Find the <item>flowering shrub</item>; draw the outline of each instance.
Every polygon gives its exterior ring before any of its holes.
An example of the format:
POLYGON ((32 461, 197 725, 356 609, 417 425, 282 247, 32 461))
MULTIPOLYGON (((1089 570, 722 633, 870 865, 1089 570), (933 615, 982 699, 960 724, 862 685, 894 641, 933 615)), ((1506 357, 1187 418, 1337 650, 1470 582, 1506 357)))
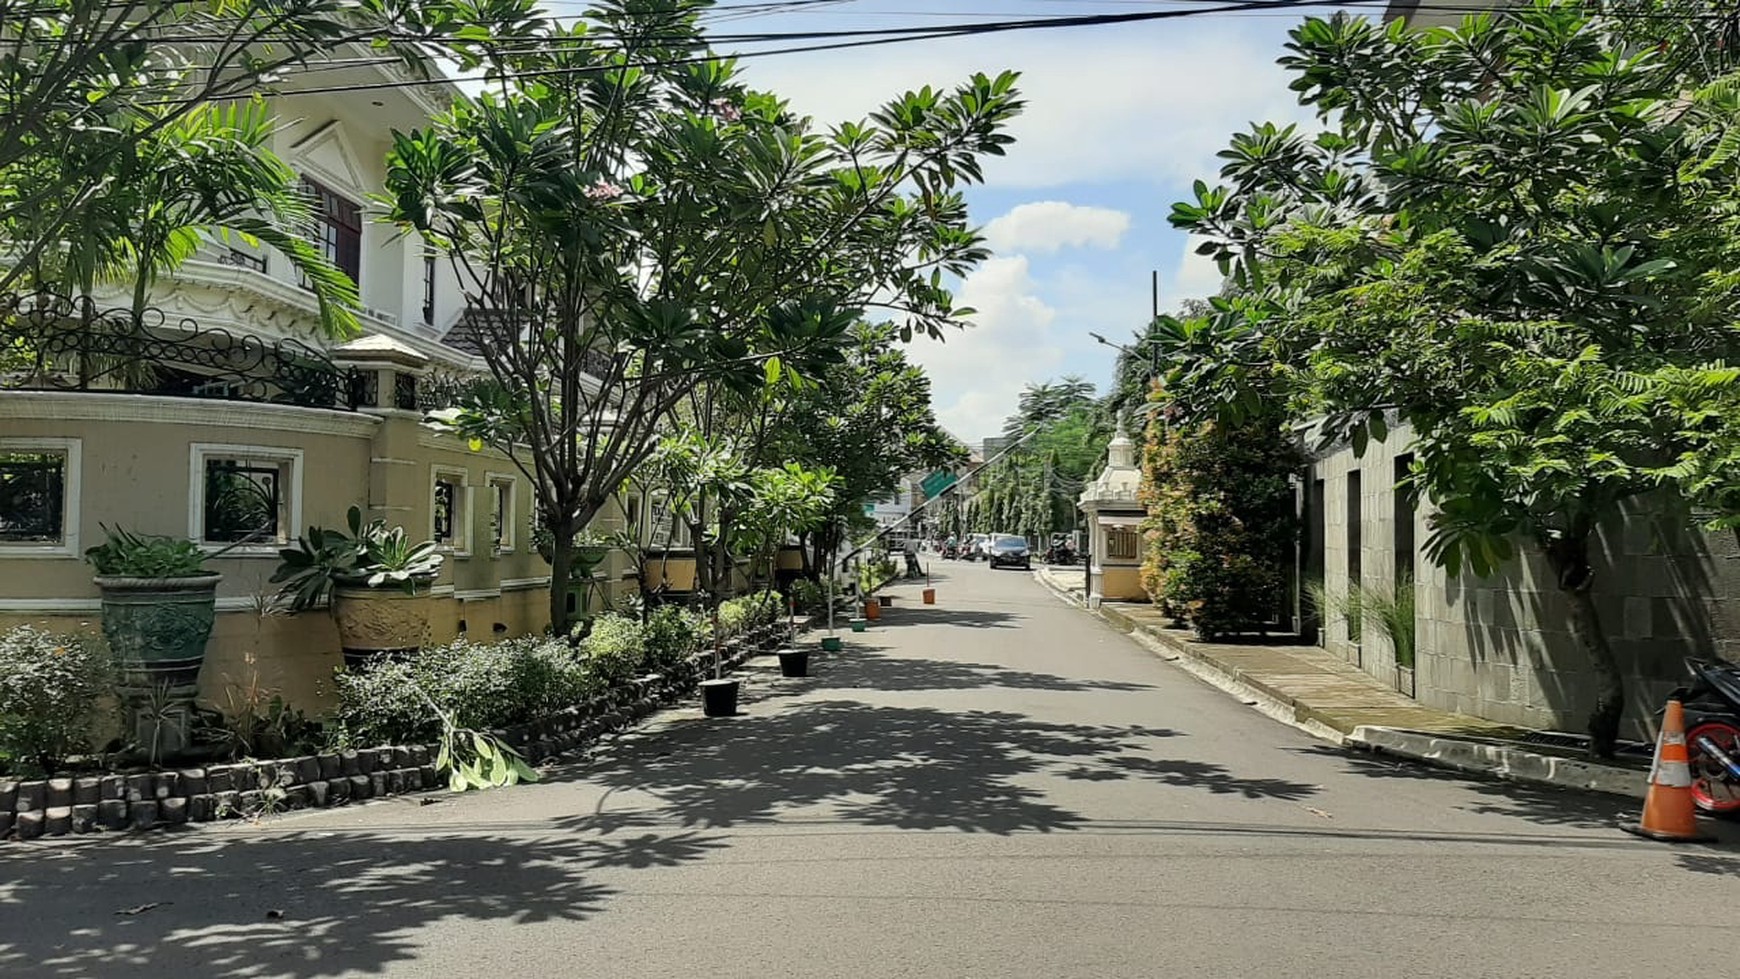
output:
POLYGON ((99 643, 75 636, 53 634, 22 625, 0 636, 0 769, 49 773, 58 770, 70 755, 90 749, 91 732, 102 697, 113 690, 113 668, 106 650, 99 643))
POLYGON ((1257 420, 1232 428, 1216 424, 1187 427, 1171 425, 1162 414, 1151 424, 1143 464, 1142 498, 1151 516, 1144 526, 1148 549, 1140 575, 1145 589, 1166 614, 1189 623, 1203 639, 1274 624, 1286 602, 1286 588, 1298 531, 1290 476, 1304 464, 1300 452, 1278 422, 1257 420))

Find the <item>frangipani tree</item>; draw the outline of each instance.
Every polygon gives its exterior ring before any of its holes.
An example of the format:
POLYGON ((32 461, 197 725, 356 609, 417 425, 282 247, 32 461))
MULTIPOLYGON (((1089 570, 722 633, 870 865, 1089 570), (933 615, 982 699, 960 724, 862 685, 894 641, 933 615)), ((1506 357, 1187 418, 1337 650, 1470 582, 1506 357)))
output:
POLYGON ((745 88, 732 61, 709 57, 697 20, 708 4, 699 0, 611 0, 567 27, 535 17, 526 3, 476 23, 456 49, 488 75, 488 90, 422 131, 395 134, 387 181, 389 217, 445 249, 459 273, 470 309, 465 322, 499 388, 439 420, 454 430, 505 451, 531 480, 542 519, 554 537, 551 620, 562 628, 571 538, 654 451, 661 426, 698 384, 745 389, 815 372, 836 361, 845 333, 867 304, 889 307, 902 336, 941 335, 964 316, 942 283, 986 257, 957 188, 980 178, 981 157, 1002 154, 1010 141, 1003 128, 1021 108, 1013 74, 975 77, 951 91, 924 89, 900 95, 866 120, 821 129, 770 94, 745 88))
MULTIPOLYGON (((120 214, 114 203, 139 191, 141 169, 164 163, 160 150, 188 142, 187 127, 209 132, 215 106, 270 90, 309 62, 341 50, 421 70, 430 39, 444 35, 455 23, 458 6, 437 0, 91 0, 0 0, 0 249, 0 294, 27 288, 75 292, 79 270, 68 267, 67 246, 102 253, 129 231, 109 223, 120 214)), ((498 0, 464 6, 477 18, 489 17, 498 0)))
POLYGON ((1710 195, 1681 174, 1716 142, 1687 91, 1698 86, 1701 63, 1666 50, 1688 38, 1669 24, 1657 45, 1636 43, 1647 23, 1544 0, 1536 5, 1470 18, 1455 30, 1420 32, 1341 16, 1309 20, 1293 32, 1286 64, 1303 102, 1320 107, 1332 128, 1315 137, 1268 124, 1233 138, 1219 188, 1198 183, 1194 200, 1174 206, 1172 223, 1203 238, 1234 284, 1204 315, 1163 321, 1169 404, 1186 420, 1260 415, 1283 403, 1297 415, 1320 416, 1358 451, 1398 419, 1410 425, 1416 461, 1409 480, 1435 508, 1427 552, 1453 573, 1493 574, 1525 544, 1544 559, 1566 603, 1567 625, 1599 682, 1588 725, 1596 752, 1611 753, 1624 704, 1624 685, 1593 596, 1595 531, 1628 501, 1661 486, 1686 486, 1693 459, 1715 431, 1695 409, 1733 396, 1737 345, 1735 293, 1709 287, 1725 247, 1710 195))

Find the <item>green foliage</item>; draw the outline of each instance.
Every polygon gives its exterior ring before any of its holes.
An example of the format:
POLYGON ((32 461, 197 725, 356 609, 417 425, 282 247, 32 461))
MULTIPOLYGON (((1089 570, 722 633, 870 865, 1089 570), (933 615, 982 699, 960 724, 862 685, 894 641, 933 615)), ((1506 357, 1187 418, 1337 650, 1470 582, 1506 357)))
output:
MULTIPOLYGON (((827 582, 808 579, 797 579, 791 583, 790 594, 799 612, 813 613, 826 611, 829 599, 829 587, 827 582)), ((841 589, 837 586, 831 591, 834 596, 841 594, 841 589)))
POLYGON ((99 575, 147 578, 195 577, 211 573, 204 565, 207 555, 192 541, 175 537, 132 534, 121 527, 109 528, 105 524, 106 542, 85 550, 85 558, 96 570, 99 575))
POLYGON ((358 669, 343 669, 334 675, 339 699, 332 721, 340 743, 355 746, 431 741, 441 736, 444 715, 459 727, 487 730, 530 720, 577 703, 604 687, 606 675, 565 642, 530 637, 485 644, 462 640, 420 651, 405 659, 380 658, 358 669))
POLYGON ((304 268, 331 326, 355 326, 340 304, 355 291, 345 278, 321 274, 326 265, 308 242, 292 234, 307 206, 286 189, 294 175, 268 151, 276 126, 248 96, 269 77, 354 42, 392 38, 391 54, 410 61, 429 48, 419 43, 447 30, 453 19, 445 5, 394 0, 148 0, 120 7, 95 0, 43 0, 5 12, 7 48, 0 55, 0 230, 9 260, 0 272, 0 292, 25 285, 79 294, 97 279, 134 276, 142 283, 189 256, 200 241, 224 231, 274 245, 304 268))
MULTIPOLYGON (((899 95, 865 119, 828 129, 792 112, 776 95, 747 88, 734 61, 711 56, 701 20, 708 2, 596 4, 579 18, 555 20, 526 7, 467 12, 453 54, 484 71, 483 94, 465 99, 426 129, 393 133, 386 183, 387 218, 441 246, 465 281, 499 392, 430 421, 514 456, 534 471, 538 508, 557 536, 587 522, 649 455, 672 412, 703 390, 751 396, 767 387, 797 387, 840 361, 848 332, 871 300, 900 314, 899 336, 940 336, 963 318, 943 280, 966 273, 988 254, 970 224, 962 187, 981 180, 982 158, 1005 153, 1007 125, 1022 109, 1013 74, 977 75, 950 89, 925 88, 899 95), (584 78, 584 84, 551 84, 551 78, 584 78)), ((560 540, 552 569, 552 621, 565 632, 568 565, 560 540)))
POLYGON ((493 735, 447 724, 443 727, 434 764, 437 771, 448 774, 450 791, 457 792, 509 786, 522 782, 537 782, 541 777, 512 747, 493 735))
POLYGON ((649 669, 663 671, 680 664, 698 649, 701 641, 704 623, 698 614, 674 605, 665 605, 656 609, 646 618, 645 629, 646 664, 649 669))
POLYGON ((1732 56, 1687 35, 1684 22, 1542 1, 1466 20, 1453 30, 1419 31, 1342 16, 1309 19, 1294 31, 1284 64, 1302 101, 1321 110, 1330 128, 1314 136, 1292 127, 1259 125, 1232 138, 1217 187, 1200 182, 1171 215, 1229 275, 1229 286, 1206 312, 1156 324, 1175 406, 1188 420, 1247 417, 1284 402, 1360 452, 1396 419, 1409 425, 1416 462, 1407 482, 1433 505, 1427 553, 1453 573, 1491 574, 1525 545, 1542 555, 1575 611, 1567 622, 1601 683, 1590 724, 1597 751, 1610 750, 1624 700, 1623 681, 1590 597, 1593 531, 1632 498, 1666 484, 1726 515, 1736 501, 1731 409, 1740 403, 1740 293, 1733 278, 1736 194, 1730 138, 1735 103, 1725 81, 1712 81, 1732 56))
POLYGON ((1020 395, 1018 412, 1006 421, 1004 437, 1027 439, 1001 459, 983 468, 978 479, 983 490, 973 501, 972 512, 962 529, 984 533, 1012 533, 1043 541, 1053 532, 1074 529, 1078 524, 1076 503, 1084 486, 1102 462, 1111 434, 1103 422, 1092 384, 1071 375, 1059 382, 1030 385, 1020 395))
POLYGON ((605 613, 592 620, 590 632, 580 645, 580 654, 588 670, 597 681, 605 685, 616 684, 644 674, 647 670, 648 640, 645 628, 638 620, 613 613, 605 613))
POLYGON ((719 634, 721 639, 737 638, 778 621, 784 607, 782 598, 777 591, 767 590, 720 603, 718 611, 719 634))
POLYGON ((29 626, 20 626, 0 635, 0 771, 9 768, 18 773, 55 773, 69 756, 90 749, 89 741, 101 699, 113 691, 114 673, 107 651, 99 644, 81 637, 48 633, 29 626))
POLYGON ((1376 625, 1390 643, 1398 666, 1413 667, 1415 662, 1416 636, 1416 587, 1412 578, 1405 578, 1386 590, 1361 586, 1354 601, 1354 619, 1361 624, 1368 620, 1376 625))
POLYGON ((859 324, 853 327, 843 361, 824 370, 813 385, 785 394, 785 418, 767 450, 773 457, 800 461, 808 468, 825 469, 835 475, 833 499, 813 537, 816 543, 814 566, 825 567, 842 542, 842 528, 861 518, 865 504, 893 492, 902 476, 915 471, 950 467, 965 461, 967 450, 939 425, 934 413, 929 376, 907 357, 894 324, 859 324))
POLYGON ((864 563, 860 571, 860 594, 869 595, 897 577, 899 568, 891 557, 881 556, 864 563))
POLYGON ((1268 626, 1287 604, 1287 589, 1298 529, 1290 477, 1304 460, 1278 419, 1250 420, 1234 425, 1215 422, 1173 425, 1161 418, 1151 424, 1144 459, 1143 501, 1149 509, 1143 579, 1152 599, 1169 614, 1188 622, 1203 639, 1268 626))
POLYGON ((218 741, 230 757, 275 758, 317 750, 322 741, 320 725, 306 716, 305 712, 288 706, 281 694, 262 685, 256 672, 251 671, 247 682, 227 684, 219 708, 218 741))
POLYGON ((334 583, 365 585, 372 588, 396 588, 408 592, 435 579, 444 561, 432 540, 413 544, 402 526, 389 528, 383 518, 363 523, 360 507, 352 506, 346 514, 350 533, 312 526, 294 547, 280 549, 280 564, 269 581, 281 585, 280 595, 294 611, 312 608, 328 595, 334 583))

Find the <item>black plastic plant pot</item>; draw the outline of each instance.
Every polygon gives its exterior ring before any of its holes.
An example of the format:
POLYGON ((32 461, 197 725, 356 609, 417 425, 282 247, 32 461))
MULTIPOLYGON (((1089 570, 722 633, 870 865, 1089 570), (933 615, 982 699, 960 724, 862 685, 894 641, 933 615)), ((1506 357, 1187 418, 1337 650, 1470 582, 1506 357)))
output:
POLYGON ((700 684, 703 700, 704 716, 714 717, 731 716, 737 714, 737 709, 740 681, 733 679, 704 680, 700 684))
POLYGON ((810 654, 808 650, 794 649, 780 649, 777 654, 783 677, 804 677, 808 675, 808 667, 810 654))

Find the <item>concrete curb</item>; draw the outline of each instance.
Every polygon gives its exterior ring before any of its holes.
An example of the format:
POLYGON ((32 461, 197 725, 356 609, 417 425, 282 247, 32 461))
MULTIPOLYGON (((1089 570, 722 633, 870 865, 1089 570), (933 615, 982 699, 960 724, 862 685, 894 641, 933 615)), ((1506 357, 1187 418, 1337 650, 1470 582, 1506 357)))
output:
POLYGON ((1247 673, 1199 653, 1173 637, 1147 629, 1111 607, 1089 608, 1077 597, 1058 588, 1047 576, 1036 573, 1034 578, 1060 599, 1101 619, 1151 649, 1164 650, 1181 667, 1266 714, 1330 742, 1365 751, 1416 761, 1437 767, 1494 778, 1641 799, 1647 792, 1647 773, 1537 752, 1498 742, 1369 725, 1346 728, 1329 715, 1247 673))
POLYGON ((1648 790, 1646 772, 1620 768, 1554 755, 1548 755, 1500 743, 1436 735, 1432 733, 1363 725, 1353 731, 1346 743, 1351 747, 1414 760, 1449 769, 1505 779, 1642 799, 1648 790))

